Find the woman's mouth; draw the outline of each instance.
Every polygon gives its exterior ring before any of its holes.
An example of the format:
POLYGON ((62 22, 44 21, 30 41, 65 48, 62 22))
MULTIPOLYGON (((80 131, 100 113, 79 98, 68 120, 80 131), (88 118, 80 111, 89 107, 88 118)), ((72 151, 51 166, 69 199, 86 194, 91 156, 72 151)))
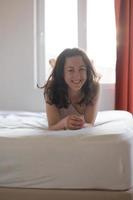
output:
POLYGON ((81 80, 79 81, 72 81, 73 85, 77 87, 77 86, 80 87, 81 85, 81 80))

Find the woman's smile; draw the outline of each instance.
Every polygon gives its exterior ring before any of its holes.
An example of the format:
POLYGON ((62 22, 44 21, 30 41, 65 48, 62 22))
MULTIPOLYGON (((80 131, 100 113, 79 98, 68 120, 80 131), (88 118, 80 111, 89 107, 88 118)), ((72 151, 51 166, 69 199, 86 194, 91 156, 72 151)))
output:
POLYGON ((72 81, 74 80, 71 81, 74 86, 74 87, 78 88, 76 87, 80 88, 82 86, 82 82, 80 81, 72 81))

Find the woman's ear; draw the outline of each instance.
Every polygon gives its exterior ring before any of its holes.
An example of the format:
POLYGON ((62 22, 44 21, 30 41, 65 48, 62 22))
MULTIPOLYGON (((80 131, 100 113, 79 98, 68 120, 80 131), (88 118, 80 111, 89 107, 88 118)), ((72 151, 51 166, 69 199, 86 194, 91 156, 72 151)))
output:
POLYGON ((50 60, 49 58, 49 63, 52 68, 56 67, 55 66, 55 62, 57 61, 53 58, 51 58, 50 60))

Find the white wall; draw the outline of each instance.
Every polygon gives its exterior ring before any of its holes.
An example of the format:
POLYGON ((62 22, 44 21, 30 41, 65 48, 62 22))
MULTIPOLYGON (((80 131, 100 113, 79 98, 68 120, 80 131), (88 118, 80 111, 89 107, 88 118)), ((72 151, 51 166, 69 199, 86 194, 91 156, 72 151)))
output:
MULTIPOLYGON (((0 0, 0 110, 16 110, 39 111, 44 111, 43 93, 44 92, 34 88, 34 67, 33 34, 33 0, 0 0)), ((100 110, 106 110, 114 108, 114 84, 108 84, 106 85, 101 85, 100 110)))
POLYGON ((115 99, 115 84, 101 84, 101 89, 99 103, 99 109, 102 110, 110 110, 114 109, 115 99))
POLYGON ((32 110, 34 111, 43 110, 43 98, 40 90, 34 89, 34 79, 33 56, 33 0, 0 0, 0 110, 32 110))

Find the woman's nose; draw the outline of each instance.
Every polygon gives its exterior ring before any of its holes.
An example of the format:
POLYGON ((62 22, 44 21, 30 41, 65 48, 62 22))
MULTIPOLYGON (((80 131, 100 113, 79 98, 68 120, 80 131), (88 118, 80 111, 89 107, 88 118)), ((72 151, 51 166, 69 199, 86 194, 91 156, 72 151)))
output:
POLYGON ((74 74, 73 74, 75 79, 80 79, 80 75, 79 71, 75 71, 74 74))

